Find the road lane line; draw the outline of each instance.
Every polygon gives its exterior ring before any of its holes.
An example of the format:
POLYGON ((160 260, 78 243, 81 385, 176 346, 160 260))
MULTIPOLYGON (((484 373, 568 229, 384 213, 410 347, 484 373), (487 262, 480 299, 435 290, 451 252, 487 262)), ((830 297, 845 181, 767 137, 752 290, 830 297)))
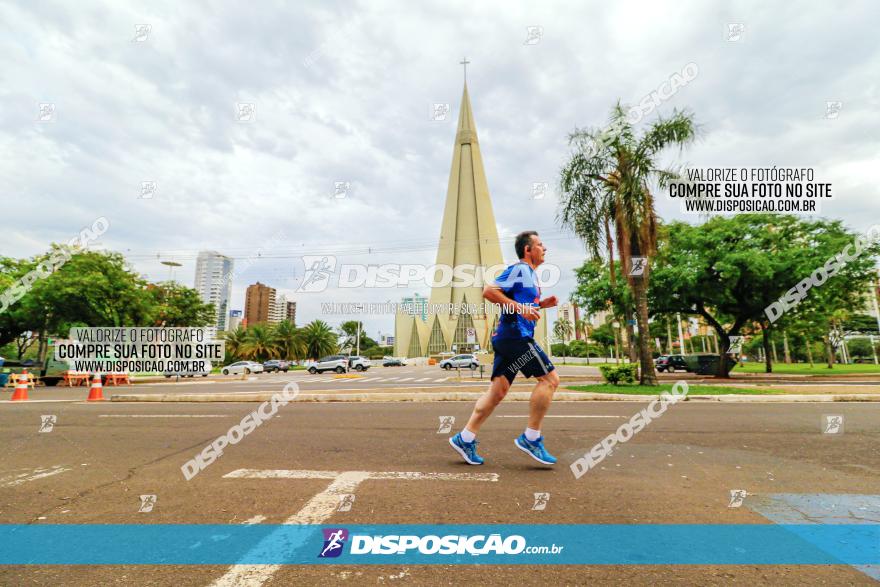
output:
POLYGON ((27 482, 51 476, 71 470, 70 468, 67 468, 60 465, 56 465, 48 469, 37 468, 33 472, 10 476, 0 479, 0 486, 5 487, 14 487, 27 482), (14 480, 7 482, 3 481, 14 478, 14 480))
MULTIPOLYGON (((337 473, 333 482, 322 492, 316 495, 298 512, 284 521, 284 524, 320 524, 327 520, 336 510, 339 505, 340 496, 344 494, 353 494, 358 485, 369 476, 369 472, 357 471, 337 473)), ((212 583, 210 587, 258 587, 267 581, 280 569, 282 565, 269 565, 249 564, 247 565, 234 565, 229 568, 225 575, 212 583)), ((258 551, 263 547, 272 545, 271 534, 254 547, 253 551, 258 551)), ((307 471, 298 471, 309 474, 327 472, 307 471)), ((302 477, 306 478, 326 478, 324 477, 302 477)))
MULTIPOLYGON (((353 494, 360 483, 368 479, 385 480, 442 480, 465 481, 498 481, 498 474, 394 472, 293 470, 266 470, 240 469, 226 474, 223 478, 251 478, 334 479, 326 489, 313 497, 296 513, 282 523, 287 524, 322 524, 336 512, 342 495, 353 494)), ((246 564, 231 566, 224 575, 212 583, 209 587, 258 587, 270 579, 283 566, 275 564, 246 564)), ((254 547, 249 554, 277 547, 270 534, 254 547)))
POLYGON ((101 414, 97 417, 118 418, 124 417, 137 418, 223 418, 232 417, 229 415, 201 414, 196 415, 180 414, 101 414))
MULTIPOLYGON (((545 415, 544 418, 623 418, 623 416, 613 415, 545 415)), ((500 415, 496 417, 505 418, 527 418, 529 415, 500 415)))

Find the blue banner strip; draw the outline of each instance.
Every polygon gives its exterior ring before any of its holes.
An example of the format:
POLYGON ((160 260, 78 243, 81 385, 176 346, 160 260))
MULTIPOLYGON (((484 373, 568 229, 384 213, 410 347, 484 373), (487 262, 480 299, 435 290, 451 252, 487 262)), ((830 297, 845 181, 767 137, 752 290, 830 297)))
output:
POLYGON ((0 525, 0 565, 107 565, 348 564, 417 564, 734 565, 880 564, 880 524, 800 525, 278 525, 0 525))

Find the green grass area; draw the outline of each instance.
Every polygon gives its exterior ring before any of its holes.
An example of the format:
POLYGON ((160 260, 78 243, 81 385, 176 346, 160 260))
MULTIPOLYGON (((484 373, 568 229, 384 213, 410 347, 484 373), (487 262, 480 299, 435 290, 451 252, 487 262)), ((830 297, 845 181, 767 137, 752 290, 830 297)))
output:
MULTIPOLYGON (((555 365, 563 365, 574 367, 574 366, 583 367, 595 367, 597 368, 603 366, 618 366, 618 363, 614 362, 602 363, 577 363, 569 361, 570 362, 564 364, 561 357, 554 356, 550 358, 555 365)), ((629 361, 623 361, 619 364, 622 365, 629 364, 629 361)))
MULTIPOLYGON (((828 369, 825 363, 817 363, 811 368, 808 363, 787 364, 783 363, 773 363, 773 374, 795 374, 821 376, 833 376, 844 374, 875 373, 880 374, 880 365, 868 364, 835 364, 832 369, 828 369)), ((732 372, 749 373, 765 373, 765 367, 763 363, 748 362, 741 366, 737 365, 732 372)))
MULTIPOLYGON (((621 384, 616 386, 609 384, 596 384, 594 385, 584 385, 566 386, 568 390, 596 393, 611 393, 637 395, 657 395, 672 389, 672 384, 663 384, 656 386, 642 386, 635 384, 621 384)), ((781 390, 761 387, 757 388, 746 388, 700 385, 689 385, 688 395, 726 395, 730 394, 749 395, 778 394, 785 393, 781 390)))

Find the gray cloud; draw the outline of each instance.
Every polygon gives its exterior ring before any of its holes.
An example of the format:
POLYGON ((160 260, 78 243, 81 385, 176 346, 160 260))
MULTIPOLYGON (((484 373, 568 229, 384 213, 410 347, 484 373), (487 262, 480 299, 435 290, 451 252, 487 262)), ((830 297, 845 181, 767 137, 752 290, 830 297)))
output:
MULTIPOLYGON (((28 220, 0 231, 0 251, 13 256, 34 255, 54 241, 66 240, 99 215, 113 223, 102 242, 129 255, 137 269, 155 280, 168 277, 158 259, 175 258, 184 263, 175 277, 191 284, 196 250, 212 248, 243 259, 279 233, 284 242, 241 273, 233 289, 233 307, 242 307, 245 285, 259 279, 292 295, 303 272, 296 256, 320 250, 378 248, 397 252, 340 255, 340 262, 433 262, 446 190, 462 76, 458 61, 467 54, 469 85, 497 222, 503 236, 530 226, 545 230, 551 258, 567 271, 554 293, 566 298, 574 283, 569 271, 584 258, 579 241, 554 231, 557 198, 529 199, 532 181, 554 183, 567 151, 566 136, 576 127, 603 125, 615 100, 634 104, 690 61, 699 64, 699 76, 645 120, 687 106, 703 127, 702 139, 679 159, 699 166, 814 166, 818 177, 834 183, 836 196, 823 210, 857 228, 866 227, 878 212, 873 177, 876 167, 878 47, 872 42, 879 9, 869 2, 853 2, 846 9, 753 2, 566 3, 547 6, 443 1, 414 6, 388 2, 345 2, 313 5, 216 3, 209 8, 166 2, 143 8, 107 3, 5 3, 0 9, 8 34, 0 36, 0 183, 14 217, 28 220), (38 102, 56 103, 57 122, 35 122, 38 102), (235 121, 239 101, 257 105, 253 124, 235 121), (451 103, 447 121, 431 121, 428 115, 432 103, 451 103), (350 199, 331 198, 336 180, 353 183, 350 199), (544 27, 540 44, 524 45, 527 25, 544 27), (159 183, 155 199, 138 199, 142 180, 159 183), (839 119, 823 118, 827 100, 844 102, 839 119), (742 41, 726 40, 727 23, 744 24, 742 41), (153 27, 146 42, 132 42, 139 22, 153 27)), ((298 297, 300 321, 320 317, 320 300, 351 301, 349 291, 298 297)), ((358 293, 366 301, 397 300, 409 290, 376 290, 358 293)), ((371 334, 392 329, 392 317, 366 319, 371 334)), ((680 217, 676 205, 660 195, 657 206, 665 219, 680 217)))

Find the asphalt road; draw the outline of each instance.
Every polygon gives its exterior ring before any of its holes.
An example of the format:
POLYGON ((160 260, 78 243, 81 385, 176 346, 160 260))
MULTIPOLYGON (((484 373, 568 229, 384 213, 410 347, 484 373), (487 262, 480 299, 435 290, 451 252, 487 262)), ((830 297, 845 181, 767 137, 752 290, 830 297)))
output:
MULTIPOLYGON (((502 404, 481 434, 481 452, 488 462, 483 468, 463 465, 438 430, 442 417, 454 416, 453 432, 465 423, 472 405, 461 402, 426 403, 290 404, 188 482, 179 467, 254 408, 252 404, 72 403, 21 403, 0 405, 0 522, 7 524, 281 523, 307 510, 331 481, 312 478, 247 478, 226 476, 239 470, 416 472, 420 473, 497 474, 497 481, 366 479, 355 488, 352 510, 323 512, 319 524, 405 523, 666 524, 676 523, 761 524, 770 522, 753 507, 765 497, 780 494, 880 494, 880 404, 678 404, 606 459, 601 467, 576 480, 567 466, 640 408, 638 403, 558 402, 544 425, 548 448, 561 459, 556 468, 539 467, 513 447, 512 440, 524 428, 525 403, 502 404), (845 416, 844 434, 822 434, 822 416, 831 412, 845 416), (741 508, 728 508, 731 488, 750 492, 741 508), (550 493, 546 510, 532 511, 536 491, 550 493), (154 510, 140 513, 141 495, 156 495, 154 510), (38 432, 45 415, 56 416, 51 432, 38 432)), ((264 585, 389 584, 553 585, 558 584, 873 584, 869 576, 850 566, 339 566, 329 567, 282 567, 261 577, 264 585)), ((1 585, 209 585, 231 572, 226 566, 20 566, 0 567, 1 585)), ((72 544, 70 548, 101 549, 102 544, 72 544)))
MULTIPOLYGON (((436 366, 381 367, 376 365, 365 372, 340 375, 330 372, 312 375, 305 371, 253 374, 246 376, 231 376, 213 375, 206 377, 160 379, 145 383, 119 386, 104 386, 104 396, 109 399, 112 394, 220 393, 280 391, 289 382, 295 382, 303 392, 403 391, 412 388, 440 391, 464 388, 478 390, 488 386, 490 373, 486 371, 481 379, 479 371, 445 371, 436 366)), ((836 378, 832 381, 781 380, 763 384, 781 389, 787 389, 801 393, 877 393, 880 388, 880 381, 866 376, 857 378, 836 378)), ((82 400, 88 396, 88 387, 40 387, 30 390, 29 397, 33 400, 82 400)), ((559 373, 563 379, 562 387, 568 385, 597 383, 602 380, 596 367, 558 365, 559 373)), ((660 382, 669 383, 682 379, 697 381, 702 385, 722 385, 755 384, 757 377, 751 375, 727 381, 698 377, 690 373, 659 374, 660 382)), ((514 391, 529 391, 535 383, 520 376, 514 382, 514 391)), ((12 388, 7 387, 0 391, 0 401, 11 398, 12 388)))

